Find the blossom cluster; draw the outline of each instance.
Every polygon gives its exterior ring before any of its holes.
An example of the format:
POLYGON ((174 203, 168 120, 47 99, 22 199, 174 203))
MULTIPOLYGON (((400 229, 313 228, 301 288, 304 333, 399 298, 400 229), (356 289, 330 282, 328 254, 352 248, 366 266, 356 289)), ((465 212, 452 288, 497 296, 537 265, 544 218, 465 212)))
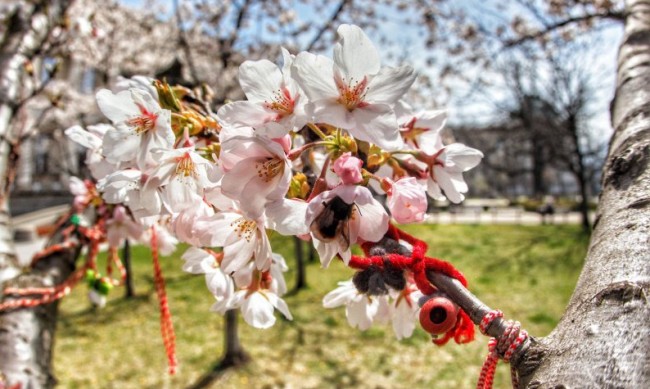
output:
MULTIPOLYGON (((303 51, 295 56, 282 49, 282 67, 268 60, 244 61, 239 70, 239 80, 247 100, 227 103, 215 114, 189 90, 138 77, 119 84, 114 91, 102 90, 96 94, 98 106, 111 123, 67 130, 69 137, 88 148, 87 162, 103 201, 115 208, 108 222, 111 246, 128 236, 146 242, 153 229, 160 243, 172 247, 176 239, 192 246, 183 254, 184 271, 205 276, 207 288, 216 298, 212 310, 220 313, 240 308, 247 323, 261 329, 275 324, 275 309, 291 320, 291 312, 281 296, 287 291, 283 275, 287 268, 283 257, 274 253, 268 236, 271 231, 312 241, 324 268, 336 257, 349 264, 352 245, 382 240, 392 219, 401 224, 423 221, 427 207, 427 196, 459 203, 468 189, 462 174, 479 163, 483 153, 459 143, 444 145, 441 134, 446 118, 445 111, 431 110, 416 111, 402 100, 417 76, 410 66, 381 67, 379 52, 360 28, 353 25, 341 25, 332 58, 303 51), (386 195, 385 205, 376 199, 377 195, 386 195)), ((325 307, 346 306, 349 323, 365 330, 375 321, 391 321, 399 339, 411 335, 417 315, 420 293, 406 273, 403 288, 390 287, 377 293, 362 293, 347 281, 324 298, 325 307)))

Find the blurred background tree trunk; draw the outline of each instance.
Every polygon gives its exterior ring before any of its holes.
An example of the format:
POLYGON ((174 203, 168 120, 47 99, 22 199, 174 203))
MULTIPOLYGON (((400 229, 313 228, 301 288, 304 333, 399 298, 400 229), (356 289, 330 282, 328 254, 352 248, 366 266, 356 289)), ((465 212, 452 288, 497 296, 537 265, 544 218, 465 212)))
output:
MULTIPOLYGON (((34 57, 39 55, 53 30, 62 23, 63 17, 70 2, 65 0, 43 0, 39 1, 14 1, 4 5, 6 11, 0 36, 0 291, 10 284, 25 287, 32 286, 55 285, 65 280, 74 269, 74 263, 77 254, 75 250, 68 250, 41 260, 29 275, 23 274, 16 258, 9 212, 9 193, 13 179, 19 144, 10 133, 15 114, 22 102, 32 92, 25 88, 23 81, 28 75, 26 70, 32 63, 34 57)), ((56 383, 51 371, 52 350, 58 303, 34 308, 0 312, 0 372, 10 384, 21 383, 23 388, 38 388, 51 387, 56 383)))

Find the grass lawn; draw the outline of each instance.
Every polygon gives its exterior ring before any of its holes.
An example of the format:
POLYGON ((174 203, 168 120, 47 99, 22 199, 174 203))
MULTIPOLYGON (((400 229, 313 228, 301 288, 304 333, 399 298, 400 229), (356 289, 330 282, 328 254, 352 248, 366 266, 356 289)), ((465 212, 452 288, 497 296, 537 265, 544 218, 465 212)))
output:
MULTIPOLYGON (((349 279, 353 273, 338 262, 324 270, 315 262, 306 270, 309 288, 286 298, 295 321, 279 320, 270 330, 254 330, 241 321, 240 332, 243 345, 253 358, 253 362, 241 369, 226 372, 214 383, 213 388, 473 388, 487 350, 487 339, 479 334, 476 341, 467 345, 458 345, 452 342, 443 347, 434 346, 425 332, 418 328, 411 339, 397 341, 389 326, 376 326, 365 332, 350 328, 346 321, 344 309, 327 310, 321 307, 322 296, 336 287, 337 281, 349 279)), ((166 359, 159 330, 159 317, 148 250, 137 246, 133 250, 136 299, 123 300, 123 288, 114 289, 105 308, 98 311, 90 309, 85 285, 80 285, 61 303, 54 359, 54 371, 61 388, 183 388, 195 382, 218 362, 222 351, 222 317, 208 311, 214 300, 206 288, 203 277, 186 274, 181 271, 180 249, 174 256, 162 259, 177 338, 177 351, 181 371, 171 378, 166 373, 166 359)), ((519 320, 532 336, 543 336, 549 333, 560 318, 578 277, 588 242, 577 226, 529 226, 413 225, 404 229, 429 242, 429 255, 452 261, 467 277, 472 291, 490 307, 501 309, 507 317, 519 320)), ((293 267, 293 242, 277 235, 272 241, 275 251, 284 255, 289 265, 293 267)), ((500 364, 494 388, 509 388, 509 366, 500 364)), ((290 271, 286 276, 290 289, 295 274, 290 271)))

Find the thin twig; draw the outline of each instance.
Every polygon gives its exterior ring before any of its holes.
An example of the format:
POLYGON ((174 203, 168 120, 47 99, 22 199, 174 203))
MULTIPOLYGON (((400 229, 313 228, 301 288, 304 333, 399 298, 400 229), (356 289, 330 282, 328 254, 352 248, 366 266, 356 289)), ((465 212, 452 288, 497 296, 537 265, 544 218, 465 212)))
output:
POLYGON ((341 0, 337 8, 328 21, 325 22, 311 41, 305 50, 306 51, 311 51, 315 45, 321 38, 327 29, 331 28, 332 24, 336 21, 342 12, 345 7, 347 3, 352 2, 349 0, 341 0))

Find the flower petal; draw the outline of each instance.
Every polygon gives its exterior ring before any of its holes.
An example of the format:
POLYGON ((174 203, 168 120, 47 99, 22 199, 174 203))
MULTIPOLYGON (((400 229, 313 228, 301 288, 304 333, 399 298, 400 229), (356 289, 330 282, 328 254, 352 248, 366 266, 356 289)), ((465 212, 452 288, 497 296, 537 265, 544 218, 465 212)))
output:
POLYGON ((464 172, 478 165, 483 157, 483 153, 476 149, 471 148, 459 143, 455 143, 445 147, 445 151, 444 152, 446 161, 445 165, 450 167, 453 172, 464 172))
POLYGON ((450 172, 439 166, 435 166, 434 169, 435 173, 436 181, 440 187, 444 192, 445 196, 452 202, 457 204, 463 201, 465 197, 458 191, 464 189, 463 193, 467 191, 467 187, 460 174, 460 180, 462 181, 462 185, 457 186, 455 185, 459 184, 458 176, 454 175, 453 179, 450 172))
POLYGON ((296 56, 292 68, 292 74, 302 89, 310 100, 314 101, 326 98, 338 98, 338 91, 335 86, 333 68, 334 64, 332 60, 326 57, 306 52, 302 52, 296 56))
POLYGON ((141 113, 131 97, 131 92, 127 90, 114 94, 109 90, 103 89, 97 92, 96 97, 97 103, 103 114, 115 124, 122 122, 141 113))
POLYGON ((360 222, 358 234, 360 238, 367 241, 376 242, 383 238, 388 229, 389 217, 384 208, 378 201, 372 199, 372 201, 362 204, 358 202, 357 205, 359 209, 360 217, 360 222))
POLYGON ((355 126, 351 133, 359 139, 371 142, 387 151, 394 151, 403 148, 404 146, 398 127, 397 121, 394 113, 390 106, 382 104, 372 104, 365 107, 355 109, 352 113, 354 120, 355 126))
POLYGON ((81 126, 75 125, 65 130, 65 135, 69 137, 70 139, 86 148, 93 149, 98 149, 102 144, 102 139, 93 134, 88 131, 84 130, 81 126))
POLYGON ((273 112, 265 109, 262 105, 247 101, 237 101, 225 105, 220 108, 217 114, 219 118, 229 124, 255 127, 263 124, 275 116, 273 112))
POLYGON ((270 328, 275 323, 276 319, 273 314, 274 308, 270 301, 259 292, 255 292, 250 295, 243 301, 241 309, 245 321, 254 328, 263 329, 270 328))
POLYGON ((365 100, 371 103, 394 105, 399 99, 403 97, 415 80, 416 75, 413 69, 409 65, 395 68, 385 67, 381 69, 377 75, 370 80, 365 100))
POLYGON ((269 223, 269 227, 283 235, 302 235, 309 232, 309 226, 305 223, 308 203, 302 201, 290 199, 282 199, 269 203, 266 207, 266 213, 269 223))
POLYGON ((271 61, 264 59, 256 61, 245 61, 239 68, 239 79, 241 87, 249 101, 256 103, 262 103, 271 99, 274 93, 282 87, 283 79, 282 74, 279 68, 271 61))
POLYGON ((362 30, 357 25, 342 24, 337 30, 339 41, 334 48, 334 61, 340 70, 342 70, 348 82, 352 81, 357 82, 368 76, 377 74, 380 69, 380 57, 378 51, 370 40, 362 30))

